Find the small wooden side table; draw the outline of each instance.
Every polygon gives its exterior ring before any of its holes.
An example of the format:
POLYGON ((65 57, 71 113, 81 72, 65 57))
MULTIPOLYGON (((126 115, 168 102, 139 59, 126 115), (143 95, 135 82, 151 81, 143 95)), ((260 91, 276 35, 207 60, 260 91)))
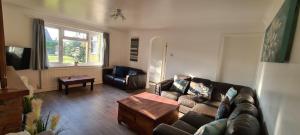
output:
POLYGON ((59 77, 58 80, 58 85, 60 92, 62 89, 62 85, 66 86, 65 87, 65 92, 66 96, 69 92, 68 91, 69 85, 79 84, 83 84, 83 87, 87 86, 86 85, 86 83, 91 83, 91 87, 90 85, 91 91, 93 90, 93 86, 95 78, 85 75, 79 75, 77 76, 69 76, 59 77))

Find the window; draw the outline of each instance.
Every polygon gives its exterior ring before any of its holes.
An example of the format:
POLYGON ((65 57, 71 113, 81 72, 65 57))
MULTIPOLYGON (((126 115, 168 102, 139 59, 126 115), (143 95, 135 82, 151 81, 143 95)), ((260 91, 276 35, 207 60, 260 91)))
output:
POLYGON ((46 32, 46 44, 48 56, 48 61, 49 59, 50 66, 70 66, 77 62, 81 65, 102 65, 103 45, 103 34, 99 32, 86 31, 70 29, 71 28, 46 26, 45 28, 46 32))

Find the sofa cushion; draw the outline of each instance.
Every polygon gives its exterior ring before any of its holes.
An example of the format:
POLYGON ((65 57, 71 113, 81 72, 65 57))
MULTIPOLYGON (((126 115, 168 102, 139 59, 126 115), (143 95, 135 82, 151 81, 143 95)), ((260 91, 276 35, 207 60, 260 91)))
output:
POLYGON ((173 100, 177 100, 180 95, 180 93, 172 91, 162 91, 161 94, 162 97, 165 97, 173 100))
POLYGON ((229 101, 232 102, 234 98, 237 94, 238 93, 237 90, 232 87, 226 92, 226 97, 228 97, 229 101))
POLYGON ((208 86, 204 85, 206 84, 200 83, 192 82, 191 81, 190 86, 187 93, 192 95, 196 95, 196 96, 210 100, 211 96, 212 89, 208 86))
POLYGON ((227 91, 232 87, 238 91, 238 93, 240 89, 244 87, 244 86, 235 85, 227 83, 217 82, 212 82, 212 86, 213 88, 211 100, 220 101, 222 101, 222 96, 226 95, 227 91))
POLYGON ((208 116, 203 114, 192 111, 189 111, 189 112, 182 116, 180 119, 181 120, 196 128, 197 129, 204 125, 213 121, 214 121, 214 118, 208 116))
POLYGON ((203 114, 211 117, 214 118, 216 114, 217 110, 217 108, 201 103, 199 103, 195 105, 192 109, 192 111, 196 111, 195 112, 203 114))
POLYGON ((215 117, 216 120, 224 118, 228 118, 228 117, 230 114, 230 102, 228 97, 226 97, 221 103, 219 107, 218 108, 217 113, 215 117))
POLYGON ((179 108, 179 112, 183 113, 184 114, 185 114, 192 110, 192 108, 182 105, 180 105, 179 108))
POLYGON ((248 103, 240 103, 242 104, 238 104, 234 110, 230 115, 229 117, 229 121, 234 119, 240 115, 243 114, 248 114, 254 116, 254 117, 258 117, 258 111, 256 107, 252 104, 248 103))
POLYGON ((209 101, 205 101, 202 103, 212 107, 217 108, 218 108, 221 103, 222 102, 216 101, 215 101, 207 100, 209 101))
POLYGON ((185 80, 182 80, 178 79, 174 81, 170 89, 170 90, 181 93, 181 94, 185 94, 188 86, 189 85, 189 81, 185 80))
POLYGON ((126 79, 124 78, 120 78, 116 77, 115 79, 114 77, 114 82, 112 83, 116 84, 114 85, 120 88, 123 88, 126 84, 126 79))
POLYGON ((114 80, 114 76, 110 74, 106 74, 105 77, 105 79, 109 81, 113 81, 114 80))
POLYGON ((181 120, 177 120, 172 126, 173 126, 177 128, 182 130, 191 134, 193 134, 198 130, 196 128, 185 122, 181 120))
POLYGON ((237 105, 243 103, 249 103, 254 105, 255 103, 254 99, 250 94, 240 93, 235 97, 234 102, 234 104, 237 105))
POLYGON ((200 83, 202 83, 206 86, 211 86, 211 82, 212 83, 210 80, 201 78, 193 77, 195 78, 192 78, 191 82, 200 83))
POLYGON ((199 98, 198 96, 192 95, 183 95, 179 97, 178 102, 180 105, 183 105, 191 108, 195 106, 197 104, 195 103, 200 103, 206 100, 207 99, 199 98))
POLYGON ((194 135, 223 135, 225 133, 226 129, 226 127, 227 119, 219 119, 204 125, 200 127, 194 135))
POLYGON ((113 68, 113 74, 117 77, 124 78, 128 73, 128 69, 129 71, 128 67, 116 66, 113 68))
POLYGON ((258 121, 254 116, 247 114, 242 114, 240 115, 230 122, 228 123, 227 121, 227 127, 225 135, 259 135, 260 133, 260 125, 258 121))

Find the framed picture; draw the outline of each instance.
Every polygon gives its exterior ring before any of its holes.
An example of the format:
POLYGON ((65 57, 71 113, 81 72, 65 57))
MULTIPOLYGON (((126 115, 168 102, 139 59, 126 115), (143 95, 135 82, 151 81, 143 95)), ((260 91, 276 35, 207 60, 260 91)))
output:
POLYGON ((294 35, 297 23, 299 9, 298 4, 298 0, 285 0, 285 1, 274 18, 271 23, 268 27, 265 34, 263 49, 262 56, 261 60, 265 62, 276 62, 281 63, 288 62, 289 60, 290 55, 294 38, 294 35))
POLYGON ((130 61, 132 61, 137 62, 138 60, 138 56, 139 42, 139 38, 131 38, 131 42, 130 53, 130 61))

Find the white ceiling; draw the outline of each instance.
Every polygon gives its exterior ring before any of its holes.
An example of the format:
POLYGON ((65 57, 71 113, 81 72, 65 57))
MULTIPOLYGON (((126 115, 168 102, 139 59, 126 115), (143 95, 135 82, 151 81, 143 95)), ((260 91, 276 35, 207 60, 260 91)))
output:
POLYGON ((176 27, 183 28, 189 27, 190 28, 204 27, 208 25, 234 25, 254 25, 262 23, 264 14, 271 0, 3 0, 3 2, 13 4, 39 12, 49 16, 57 16, 76 21, 81 22, 85 21, 96 25, 124 29, 155 29, 172 28, 176 27), (111 11, 116 8, 121 8, 127 19, 125 21, 117 20, 112 20, 109 16, 111 11))

